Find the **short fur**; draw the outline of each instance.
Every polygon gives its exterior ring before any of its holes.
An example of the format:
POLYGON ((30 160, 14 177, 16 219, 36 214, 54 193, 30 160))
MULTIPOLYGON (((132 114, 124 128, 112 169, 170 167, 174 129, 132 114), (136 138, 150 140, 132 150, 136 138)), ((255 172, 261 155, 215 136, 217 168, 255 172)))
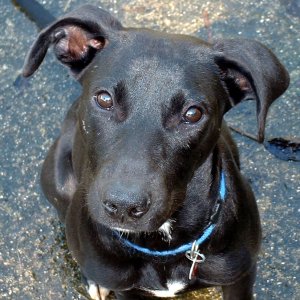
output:
POLYGON ((23 74, 30 77, 41 64, 49 46, 53 45, 57 58, 70 68, 71 72, 82 85, 82 94, 70 109, 63 124, 61 134, 50 149, 43 166, 41 179, 44 193, 57 210, 61 220, 65 223, 68 247, 78 263, 85 278, 102 288, 103 294, 107 295, 107 289, 114 291, 118 299, 150 299, 154 294, 161 295, 171 286, 177 292, 176 287, 181 287, 180 293, 205 287, 219 285, 223 288, 224 299, 251 299, 261 235, 259 214, 251 188, 240 172, 238 151, 223 119, 225 112, 243 100, 253 99, 257 102, 258 138, 263 141, 266 115, 269 107, 288 87, 289 77, 285 69, 271 51, 258 42, 244 39, 221 40, 211 44, 194 37, 169 34, 143 29, 125 28, 107 12, 94 6, 85 5, 63 17, 42 31, 30 50, 25 63, 23 74), (159 258, 136 252, 126 247, 114 234, 115 230, 125 231, 124 236, 141 246, 159 250, 173 249, 198 238, 207 224, 218 197, 221 170, 226 176, 226 200, 222 208, 213 234, 201 247, 200 251, 206 256, 206 261, 200 265, 195 278, 188 279, 191 263, 184 255, 159 258), (103 91, 111 95, 113 108, 105 109, 97 104, 97 95, 103 91), (196 122, 187 121, 186 112, 192 108, 199 110, 203 116, 196 122), (167 240, 158 229, 169 219, 172 225, 167 240))

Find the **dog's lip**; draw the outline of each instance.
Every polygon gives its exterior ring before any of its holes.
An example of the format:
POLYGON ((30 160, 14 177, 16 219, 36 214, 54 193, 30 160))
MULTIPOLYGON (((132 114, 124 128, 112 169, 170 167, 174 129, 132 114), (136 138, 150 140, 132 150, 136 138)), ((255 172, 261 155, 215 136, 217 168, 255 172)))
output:
POLYGON ((127 234, 134 233, 132 234, 149 233, 157 232, 161 233, 171 239, 172 225, 175 220, 171 219, 167 219, 161 226, 154 230, 148 231, 139 231, 128 229, 117 227, 112 227, 111 229, 119 232, 120 233, 125 233, 127 234))
POLYGON ((117 227, 113 227, 110 229, 117 231, 121 233, 136 233, 139 231, 137 231, 126 229, 121 228, 117 227))
POLYGON ((121 233, 125 233, 130 234, 128 233, 136 234, 147 233, 151 233, 155 232, 159 230, 159 228, 158 228, 151 230, 136 230, 124 228, 118 227, 110 227, 110 229, 121 233))
POLYGON ((116 231, 117 231, 121 233, 132 233, 136 234, 143 233, 151 233, 159 231, 162 226, 164 225, 167 220, 165 220, 160 226, 156 226, 152 228, 150 229, 152 230, 138 230, 126 228, 124 225, 124 228, 116 226, 116 227, 113 226, 109 228, 116 231))

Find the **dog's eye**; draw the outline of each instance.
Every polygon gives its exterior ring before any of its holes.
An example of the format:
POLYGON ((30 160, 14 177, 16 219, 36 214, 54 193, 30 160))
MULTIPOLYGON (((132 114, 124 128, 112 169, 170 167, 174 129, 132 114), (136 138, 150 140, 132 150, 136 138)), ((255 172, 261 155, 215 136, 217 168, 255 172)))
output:
POLYGON ((95 100, 100 107, 104 109, 109 110, 113 107, 113 102, 112 98, 110 94, 106 92, 99 92, 94 96, 95 98, 95 100))
POLYGON ((194 123, 198 122, 201 118, 202 117, 202 113, 200 109, 194 106, 192 107, 191 107, 185 112, 184 117, 184 121, 187 123, 194 123))

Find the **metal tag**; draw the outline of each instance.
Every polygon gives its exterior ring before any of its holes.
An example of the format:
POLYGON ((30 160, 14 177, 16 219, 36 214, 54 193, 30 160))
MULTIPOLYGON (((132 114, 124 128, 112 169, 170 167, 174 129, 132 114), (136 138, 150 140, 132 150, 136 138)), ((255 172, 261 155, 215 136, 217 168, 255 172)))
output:
POLYGON ((195 240, 194 242, 191 249, 191 250, 186 251, 185 255, 192 263, 191 268, 189 274, 189 280, 191 280, 193 278, 195 270, 196 270, 199 263, 203 263, 205 260, 205 256, 198 251, 199 246, 197 245, 195 240))

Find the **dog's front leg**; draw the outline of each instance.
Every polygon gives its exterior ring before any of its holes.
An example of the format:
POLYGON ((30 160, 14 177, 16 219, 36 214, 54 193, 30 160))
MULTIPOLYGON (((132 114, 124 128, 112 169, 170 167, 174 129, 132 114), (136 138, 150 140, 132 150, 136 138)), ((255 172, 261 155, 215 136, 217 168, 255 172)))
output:
POLYGON ((41 183, 44 194, 49 201, 57 210, 60 219, 64 224, 67 209, 72 199, 77 187, 77 183, 73 169, 72 156, 73 141, 76 133, 77 113, 78 101, 75 101, 69 110, 63 124, 60 135, 51 147, 43 164, 41 175, 41 183))
POLYGON ((256 264, 255 264, 247 275, 242 277, 240 280, 235 283, 231 285, 226 286, 222 286, 223 296, 223 300, 252 300, 253 298, 253 286, 255 281, 256 275, 256 264))

